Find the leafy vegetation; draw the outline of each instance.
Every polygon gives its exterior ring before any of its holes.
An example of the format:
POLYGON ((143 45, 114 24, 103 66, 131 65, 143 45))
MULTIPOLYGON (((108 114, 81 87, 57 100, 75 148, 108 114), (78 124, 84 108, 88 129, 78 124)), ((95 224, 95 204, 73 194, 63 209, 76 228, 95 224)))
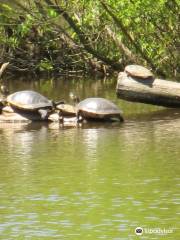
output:
POLYGON ((158 1, 148 0, 140 1, 142 0, 75 0, 65 1, 55 0, 29 1, 13 0, 0 3, 0 58, 0 62, 11 61, 11 71, 35 73, 45 72, 58 74, 83 73, 99 72, 104 75, 110 72, 119 71, 123 70, 125 65, 132 63, 140 64, 148 67, 158 74, 170 78, 179 77, 180 67, 179 65, 180 61, 179 53, 180 43, 179 39, 180 25, 180 17, 179 13, 180 5, 180 0, 162 0, 158 1))

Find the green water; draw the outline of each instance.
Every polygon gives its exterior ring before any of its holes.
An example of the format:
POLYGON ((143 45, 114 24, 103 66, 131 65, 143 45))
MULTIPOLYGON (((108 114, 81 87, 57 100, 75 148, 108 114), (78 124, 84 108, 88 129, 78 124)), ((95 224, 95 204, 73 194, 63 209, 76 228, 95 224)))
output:
POLYGON ((113 240, 138 239, 179 239, 179 218, 180 214, 179 203, 179 193, 180 179, 179 175, 180 143, 180 111, 170 110, 139 104, 128 103, 117 99, 115 93, 115 80, 82 81, 64 80, 54 82, 50 80, 32 83, 13 81, 9 83, 11 90, 34 89, 52 98, 69 100, 68 93, 73 91, 79 94, 82 98, 90 96, 98 96, 105 97, 114 101, 123 109, 126 123, 101 124, 89 123, 79 127, 67 128, 62 128, 57 124, 48 124, 36 123, 30 124, 0 123, 0 239, 31 239, 35 240, 42 239, 79 240, 83 239, 92 240, 100 239, 113 240), (171 233, 144 233, 146 229, 158 229, 171 230, 171 233), (144 231, 143 236, 136 236, 135 227, 142 227, 144 231))

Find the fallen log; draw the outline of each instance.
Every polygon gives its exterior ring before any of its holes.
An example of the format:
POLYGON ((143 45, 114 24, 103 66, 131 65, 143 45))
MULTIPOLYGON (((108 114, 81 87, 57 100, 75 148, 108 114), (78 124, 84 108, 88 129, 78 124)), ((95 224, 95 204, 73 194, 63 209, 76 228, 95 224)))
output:
POLYGON ((124 72, 120 72, 118 76, 117 86, 116 87, 116 91, 118 98, 120 98, 128 101, 137 102, 156 105, 168 107, 176 107, 174 108, 180 107, 180 83, 176 82, 170 81, 154 78, 144 79, 130 76, 124 72))

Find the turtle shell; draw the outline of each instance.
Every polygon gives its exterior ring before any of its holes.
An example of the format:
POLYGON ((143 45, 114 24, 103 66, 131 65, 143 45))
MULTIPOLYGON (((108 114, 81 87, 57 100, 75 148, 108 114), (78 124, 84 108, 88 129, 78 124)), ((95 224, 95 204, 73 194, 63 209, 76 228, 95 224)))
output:
POLYGON ((75 107, 69 104, 60 104, 55 107, 59 110, 60 110, 63 116, 76 116, 76 111, 75 107))
POLYGON ((146 68, 142 66, 138 65, 129 65, 127 66, 126 66, 124 71, 130 76, 135 77, 141 78, 143 79, 152 78, 153 76, 152 72, 146 68))
POLYGON ((40 94, 34 91, 26 90, 28 91, 19 91, 12 94, 7 97, 7 102, 13 107, 20 109, 26 110, 33 111, 43 108, 52 108, 53 106, 53 102, 48 99, 40 94))
POLYGON ((103 98, 87 98, 79 103, 77 106, 77 113, 80 113, 81 116, 85 118, 105 119, 109 119, 112 117, 122 118, 121 115, 122 113, 115 104, 108 100, 103 98))

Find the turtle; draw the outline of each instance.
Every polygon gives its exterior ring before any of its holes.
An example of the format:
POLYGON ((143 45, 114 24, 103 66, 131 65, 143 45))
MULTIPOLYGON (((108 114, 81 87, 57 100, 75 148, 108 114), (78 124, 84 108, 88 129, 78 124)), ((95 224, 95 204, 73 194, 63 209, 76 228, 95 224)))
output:
POLYGON ((14 109, 19 112, 38 112, 40 115, 42 120, 44 120, 48 119, 48 116, 54 107, 54 102, 45 97, 37 92, 30 90, 26 90, 22 91, 19 91, 7 96, 6 102, 14 109))
POLYGON ((124 70, 127 75, 133 77, 142 79, 146 79, 153 78, 153 75, 151 71, 144 67, 139 65, 127 65, 124 70))
MULTIPOLYGON (((73 101, 74 105, 71 105, 64 102, 62 101, 58 103, 60 104, 56 104, 56 110, 58 110, 59 116, 59 121, 62 122, 67 121, 71 121, 71 118, 74 119, 72 118, 76 117, 76 107, 75 105, 80 101, 79 97, 75 95, 71 92, 69 95, 70 99, 73 101)), ((72 122, 73 121, 75 120, 72 120, 72 122)), ((56 118, 57 120, 57 117, 56 118)))
POLYGON ((60 112, 60 115, 67 117, 77 116, 76 115, 76 110, 75 106, 69 104, 63 103, 56 105, 56 110, 57 108, 60 112))
POLYGON ((104 98, 92 97, 93 98, 88 98, 82 101, 78 104, 77 105, 77 117, 79 121, 81 119, 79 118, 85 119, 104 120, 111 120, 115 118, 121 120, 119 121, 124 121, 123 116, 122 118, 122 113, 116 105, 112 102, 104 98))
MULTIPOLYGON (((75 117, 77 121, 76 114, 76 107, 72 105, 64 103, 59 103, 61 104, 56 105, 56 110, 58 110, 58 118, 56 116, 56 120, 59 119, 57 120, 61 123, 63 123, 69 121, 74 121, 74 119, 75 117)), ((49 118, 47 119, 52 120, 52 116, 49 118)))

